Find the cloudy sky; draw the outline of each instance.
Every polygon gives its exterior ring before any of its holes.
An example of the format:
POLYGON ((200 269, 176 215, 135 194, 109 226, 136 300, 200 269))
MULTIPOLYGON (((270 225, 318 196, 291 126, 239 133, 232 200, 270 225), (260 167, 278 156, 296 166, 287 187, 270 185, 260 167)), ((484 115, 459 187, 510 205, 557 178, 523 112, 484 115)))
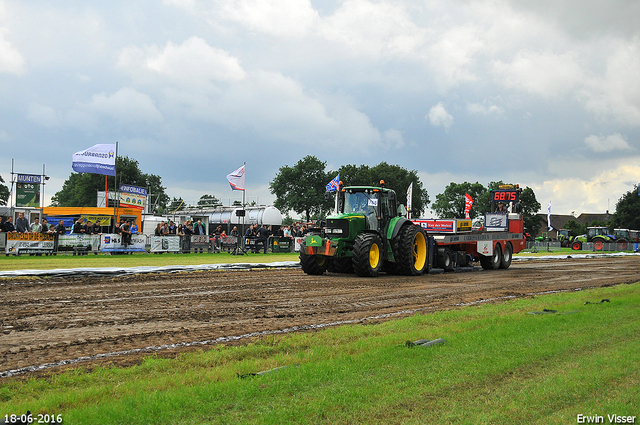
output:
POLYGON ((71 172, 71 154, 98 143, 119 143, 119 153, 138 160, 143 172, 160 175, 169 195, 195 202, 203 193, 213 194, 227 203, 242 196, 230 190, 225 175, 247 162, 247 199, 264 203, 274 202, 267 186, 282 165, 293 165, 307 154, 318 156, 331 170, 345 164, 374 165, 384 161, 418 172, 432 200, 450 183, 509 181, 533 188, 544 211, 551 200, 553 213, 612 212, 618 199, 640 181, 640 2, 633 0, 227 0, 207 1, 189 0, 88 2, 84 1, 0 0, 0 174, 9 182, 13 157, 16 172, 40 174, 44 163, 51 178, 46 187, 46 198, 58 191, 71 172))

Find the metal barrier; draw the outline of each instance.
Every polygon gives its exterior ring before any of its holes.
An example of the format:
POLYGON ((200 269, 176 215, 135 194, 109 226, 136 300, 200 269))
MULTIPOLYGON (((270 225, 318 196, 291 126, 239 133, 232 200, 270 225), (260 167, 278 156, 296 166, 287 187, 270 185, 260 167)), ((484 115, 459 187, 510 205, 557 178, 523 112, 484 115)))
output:
POLYGON ((527 248, 535 252, 545 251, 546 252, 553 252, 561 250, 561 242, 555 242, 549 241, 545 242, 535 241, 527 241, 527 248))
MULTIPOLYGON (((228 236, 224 238, 218 238, 213 235, 200 235, 182 236, 172 235, 160 236, 140 234, 132 235, 130 244, 124 246, 121 234, 100 234, 92 235, 78 234, 52 235, 36 233, 13 233, 9 234, 2 232, 0 236, 0 252, 9 255, 20 255, 24 254, 37 255, 54 255, 58 253, 63 254, 82 255, 104 253, 129 253, 136 252, 159 253, 168 252, 175 253, 206 252, 210 253, 223 251, 230 252, 235 251, 239 247, 238 243, 245 243, 244 248, 247 252, 255 249, 255 238, 244 238, 240 242, 237 236, 228 236)), ((267 250, 275 253, 290 252, 294 249, 294 239, 289 237, 270 236, 266 242, 267 250)), ((260 246, 258 250, 262 251, 264 247, 260 246)))

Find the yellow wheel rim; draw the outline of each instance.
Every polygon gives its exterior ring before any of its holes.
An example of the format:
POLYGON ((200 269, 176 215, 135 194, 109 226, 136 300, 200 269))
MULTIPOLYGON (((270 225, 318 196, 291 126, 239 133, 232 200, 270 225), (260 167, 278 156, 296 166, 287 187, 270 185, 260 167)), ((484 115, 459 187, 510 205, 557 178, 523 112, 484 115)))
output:
POLYGON ((422 270, 424 267, 427 260, 427 245, 425 236, 423 232, 418 232, 414 238, 413 248, 414 266, 415 270, 422 270))
POLYGON ((373 243, 370 249, 369 255, 369 259, 370 265, 372 269, 376 269, 379 263, 380 259, 380 253, 378 244, 374 243, 373 243))

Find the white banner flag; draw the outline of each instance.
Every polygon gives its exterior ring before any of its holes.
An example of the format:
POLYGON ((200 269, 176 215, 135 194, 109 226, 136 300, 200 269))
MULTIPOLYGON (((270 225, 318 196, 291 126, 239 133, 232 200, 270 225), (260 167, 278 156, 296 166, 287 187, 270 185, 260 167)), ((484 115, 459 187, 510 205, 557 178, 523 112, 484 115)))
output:
POLYGON ((91 173, 115 176, 116 150, 116 144, 98 144, 84 150, 74 153, 72 157, 72 167, 74 171, 81 173, 91 173))
POLYGON ((548 231, 554 230, 553 229, 551 225, 551 201, 549 201, 548 208, 548 231))
POLYGON ((233 191, 234 190, 238 190, 245 191, 245 164, 233 172, 227 175, 228 180, 233 191))

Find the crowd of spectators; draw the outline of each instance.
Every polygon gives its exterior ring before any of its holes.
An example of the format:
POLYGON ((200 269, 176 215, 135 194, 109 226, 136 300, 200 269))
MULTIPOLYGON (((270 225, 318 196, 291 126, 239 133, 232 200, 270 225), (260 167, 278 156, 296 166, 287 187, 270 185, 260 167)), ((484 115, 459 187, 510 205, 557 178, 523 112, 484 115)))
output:
POLYGON ((56 235, 54 234, 63 234, 67 231, 61 219, 57 225, 48 223, 47 218, 43 218, 42 223, 38 217, 35 218, 33 223, 29 223, 28 219, 25 217, 23 212, 20 212, 18 217, 14 225, 12 216, 2 217, 0 220, 0 232, 13 233, 39 233, 56 235))
MULTIPOLYGON (((226 246, 235 245, 239 238, 243 236, 241 243, 243 248, 250 248, 256 253, 261 249, 266 254, 268 246, 268 241, 271 236, 292 238, 305 236, 309 229, 306 224, 300 223, 279 226, 274 230, 268 225, 249 224, 242 236, 236 225, 228 232, 219 225, 215 229, 211 228, 209 233, 201 219, 197 220, 187 220, 183 223, 176 224, 171 220, 159 222, 154 229, 154 236, 179 236, 183 238, 183 251, 188 252, 190 248, 191 235, 207 235, 213 251, 219 252, 226 246)), ((0 232, 60 234, 61 235, 67 232, 63 220, 59 220, 57 225, 48 223, 47 218, 43 218, 41 224, 38 217, 31 224, 21 211, 14 225, 12 216, 0 218, 0 232)), ((112 233, 121 234, 123 246, 131 245, 131 236, 140 233, 138 225, 130 220, 122 219, 114 224, 112 233)), ((104 233, 100 219, 94 222, 79 217, 73 225, 70 233, 92 235, 104 233)))

